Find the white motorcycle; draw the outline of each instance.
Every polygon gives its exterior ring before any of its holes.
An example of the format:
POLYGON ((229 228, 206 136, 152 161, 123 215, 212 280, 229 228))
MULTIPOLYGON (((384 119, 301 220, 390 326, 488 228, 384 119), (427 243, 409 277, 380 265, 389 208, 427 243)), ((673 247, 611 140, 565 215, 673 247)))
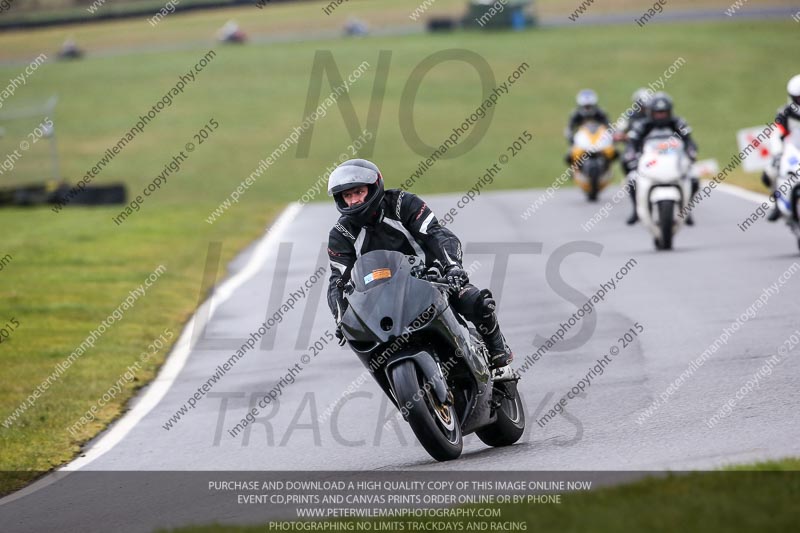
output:
POLYGON ((776 182, 776 201, 781 215, 797 239, 799 248, 800 246, 800 135, 794 133, 785 139, 783 150, 778 167, 778 174, 776 182))
POLYGON ((672 248, 673 237, 681 227, 683 220, 678 214, 687 208, 691 195, 691 186, 689 173, 691 168, 691 161, 686 152, 684 142, 676 135, 666 136, 659 135, 648 137, 645 141, 636 172, 637 213, 640 220, 653 233, 656 250, 668 250, 672 248))

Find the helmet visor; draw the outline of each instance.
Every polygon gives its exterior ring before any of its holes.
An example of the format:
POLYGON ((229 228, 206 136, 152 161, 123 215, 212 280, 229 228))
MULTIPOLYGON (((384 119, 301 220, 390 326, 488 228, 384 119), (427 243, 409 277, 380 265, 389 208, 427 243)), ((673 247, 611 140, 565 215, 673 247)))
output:
POLYGON ((653 111, 652 114, 653 119, 657 121, 665 121, 669 119, 671 114, 669 111, 665 110, 660 110, 662 111, 653 111))
POLYGON ((373 186, 358 185, 347 189, 335 195, 337 203, 339 203, 344 207, 356 207, 366 202, 371 195, 371 189, 376 188, 373 186))
POLYGON ((329 178, 328 194, 332 196, 344 191, 360 185, 373 185, 380 179, 380 175, 371 169, 357 166, 347 166, 345 167, 339 167, 332 172, 329 178))

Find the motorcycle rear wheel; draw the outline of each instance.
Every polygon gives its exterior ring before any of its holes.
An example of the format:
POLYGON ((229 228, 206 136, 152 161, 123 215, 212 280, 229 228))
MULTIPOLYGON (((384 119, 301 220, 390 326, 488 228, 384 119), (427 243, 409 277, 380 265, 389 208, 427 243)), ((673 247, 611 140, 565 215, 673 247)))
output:
POLYGON ((495 422, 488 426, 476 431, 478 438, 487 445, 495 447, 508 446, 517 442, 524 435, 525 423, 524 405, 517 391, 516 382, 506 382, 497 384, 494 393, 494 399, 499 401, 500 407, 496 410, 497 418, 495 422))
POLYGON ((399 406, 406 409, 408 413, 406 418, 416 437, 428 453, 438 461, 446 461, 458 458, 462 452, 463 442, 460 424, 457 414, 452 404, 446 405, 441 404, 430 386, 426 387, 425 379, 412 360, 404 360, 391 369, 392 381, 399 406))

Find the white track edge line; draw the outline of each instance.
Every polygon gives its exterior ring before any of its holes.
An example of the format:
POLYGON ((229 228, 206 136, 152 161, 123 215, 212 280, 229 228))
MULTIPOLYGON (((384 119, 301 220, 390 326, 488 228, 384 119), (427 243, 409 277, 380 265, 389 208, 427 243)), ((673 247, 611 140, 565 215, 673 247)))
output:
POLYGON ((259 241, 248 262, 243 269, 220 285, 198 309, 187 323, 178 341, 171 351, 158 374, 151 382, 145 393, 138 399, 132 409, 110 427, 102 437, 88 450, 78 458, 30 485, 0 500, 0 506, 24 497, 62 479, 67 475, 86 466, 112 449, 157 405, 169 390, 190 356, 191 339, 198 314, 206 310, 209 321, 215 310, 233 294, 235 290, 255 275, 263 267, 274 248, 274 244, 302 209, 301 203, 293 202, 287 206, 259 241))
POLYGON ((765 195, 748 190, 738 186, 724 183, 718 183, 717 186, 722 192, 758 203, 769 202, 769 197, 765 195))

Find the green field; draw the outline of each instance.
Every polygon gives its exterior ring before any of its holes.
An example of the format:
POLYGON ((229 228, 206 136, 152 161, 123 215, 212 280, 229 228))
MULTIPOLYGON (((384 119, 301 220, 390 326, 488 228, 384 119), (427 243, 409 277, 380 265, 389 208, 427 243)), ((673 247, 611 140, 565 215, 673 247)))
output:
MULTIPOLYGON (((501 509, 501 519, 477 520, 489 526, 484 530, 491 531, 490 522, 526 522, 528 531, 547 533, 579 532, 614 533, 625 531, 660 533, 673 533, 677 531, 720 533, 756 531, 782 533, 796 530, 800 512, 796 502, 800 492, 800 459, 785 460, 737 466, 721 471, 672 474, 613 487, 601 488, 588 492, 563 495, 560 503, 533 504, 527 505, 514 504, 487 506, 501 509)), ((454 524, 450 531, 471 531, 466 525, 476 520, 460 519, 447 519, 392 518, 405 524, 405 531, 424 530, 425 522, 454 524), (414 522, 415 529, 407 524, 414 522)), ((264 525, 249 527, 212 525, 171 530, 177 533, 252 533, 264 531, 264 525)))
MULTIPOLYGON (((530 68, 499 102, 484 139, 466 155, 437 163, 412 189, 419 194, 466 190, 524 129, 534 135, 534 142, 507 166, 492 188, 546 187, 562 173, 565 147, 561 133, 576 90, 590 85, 600 93, 603 106, 616 116, 627 106, 633 89, 657 79, 680 56, 687 61, 665 87, 677 100, 677 111, 693 124, 702 157, 717 157, 723 165, 736 150, 735 130, 771 120, 794 66, 782 60, 787 42, 796 39, 797 26, 791 22, 732 22, 653 25, 643 29, 630 25, 499 34, 461 33, 216 48, 217 56, 177 98, 95 179, 95 183, 126 182, 132 195, 138 194, 212 117, 220 127, 143 207, 120 227, 111 221, 121 208, 69 208, 57 214, 46 208, 0 210, 0 225, 5 231, 0 255, 14 258, 0 270, 0 325, 14 319, 20 324, 0 346, 4 364, 0 394, 0 422, 4 421, 53 370, 159 264, 168 270, 143 298, 9 428, 0 427, 0 469, 28 471, 4 491, 73 458, 81 445, 117 416, 136 389, 153 376, 164 356, 164 351, 75 439, 67 430, 167 326, 177 334, 201 298, 201 279, 209 243, 223 241, 223 263, 259 235, 286 203, 297 199, 351 142, 337 108, 316 123, 308 158, 296 159, 293 147, 216 223, 209 226, 205 219, 302 120, 316 50, 330 50, 343 76, 366 60, 371 69, 352 87, 351 97, 363 128, 365 124, 381 49, 390 51, 391 58, 374 153, 364 154, 380 164, 389 187, 409 177, 421 158, 406 145, 398 125, 401 94, 414 68, 434 52, 452 48, 472 50, 487 60, 499 83, 524 61, 530 68)), ((47 63, 4 105, 3 112, 59 93, 60 102, 55 117, 64 175, 74 183, 209 49, 201 45, 194 50, 151 53, 129 53, 71 63, 47 63)), ((416 129, 430 145, 441 143, 482 100, 476 70, 465 63, 452 61, 437 66, 423 80, 413 108, 416 129)), ((533 218, 522 228, 540 236, 547 222, 533 218)), ((758 176, 739 174, 728 180, 758 187, 758 176)), ((0 67, 0 81, 19 75, 22 67, 0 67)), ((308 237, 315 247, 326 238, 328 227, 308 237)), ((0 35, 0 49, 7 38, 19 44, 20 34, 0 35)), ((38 176, 17 174, 14 179, 26 182, 38 176)), ((331 89, 325 80, 323 96, 331 89)))
MULTIPOLYGON (((467 11, 466 0, 436 0, 428 4, 428 9, 415 22, 410 15, 424 3, 420 0, 351 0, 328 15, 322 12, 328 1, 274 3, 261 10, 250 5, 234 8, 171 14, 154 29, 148 25, 144 16, 98 24, 73 24, 21 31, 3 31, 0 60, 34 57, 43 52, 54 53, 66 38, 72 37, 90 53, 146 45, 181 46, 188 42, 211 42, 217 29, 230 19, 237 20, 248 34, 256 38, 301 33, 308 35, 321 30, 338 30, 351 17, 356 16, 377 30, 400 26, 423 26, 428 19, 435 16, 462 18, 467 11)), ((545 22, 562 22, 569 27, 573 24, 568 18, 584 0, 536 0, 535 13, 545 22)), ((587 17, 624 13, 630 17, 631 25, 636 16, 640 16, 648 5, 640 0, 605 0, 593 3, 584 13, 587 17)), ((708 13, 722 13, 731 6, 731 0, 671 0, 664 10, 665 14, 698 10, 708 13)), ((21 16, 40 18, 59 16, 59 11, 42 11, 43 0, 38 0, 35 11, 26 10, 21 16)), ((796 7, 796 0, 764 0, 757 8, 796 7)), ((124 1, 108 0, 99 11, 124 10, 131 6, 124 1)), ((135 5, 150 5, 155 13, 157 3, 166 4, 164 0, 142 0, 135 5)), ((0 20, 8 21, 17 15, 13 11, 0 14, 0 20)), ((67 12, 80 12, 85 8, 70 8, 67 12)), ((22 3, 18 1, 14 5, 22 8, 22 3)))

